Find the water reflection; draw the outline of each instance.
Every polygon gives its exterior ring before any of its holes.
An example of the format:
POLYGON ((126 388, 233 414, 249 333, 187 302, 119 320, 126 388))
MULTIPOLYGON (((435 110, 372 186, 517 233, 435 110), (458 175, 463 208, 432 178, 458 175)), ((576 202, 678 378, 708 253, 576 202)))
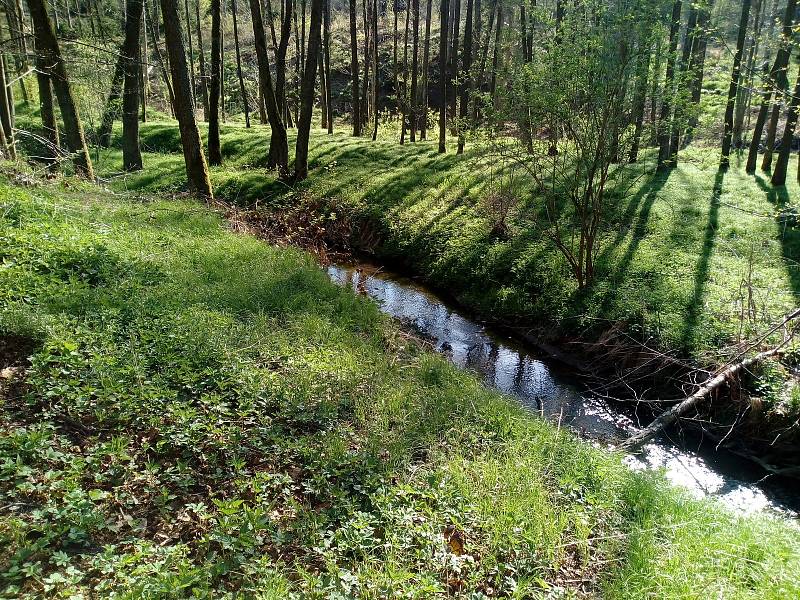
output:
MULTIPOLYGON (((423 334, 455 364, 479 374, 487 385, 519 398, 523 406, 601 443, 629 435, 636 428, 631 419, 601 399, 582 394, 576 382, 576 374, 546 361, 513 340, 498 335, 465 316, 415 282, 368 266, 332 265, 326 269, 333 282, 351 287, 377 301, 382 311, 406 323, 423 334)), ((747 512, 772 509, 794 515, 799 505, 794 493, 776 484, 765 485, 761 480, 765 474, 754 466, 724 451, 709 453, 684 449, 666 439, 646 445, 641 456, 626 459, 633 469, 663 468, 671 482, 688 488, 698 495, 713 495, 738 511, 747 512)))

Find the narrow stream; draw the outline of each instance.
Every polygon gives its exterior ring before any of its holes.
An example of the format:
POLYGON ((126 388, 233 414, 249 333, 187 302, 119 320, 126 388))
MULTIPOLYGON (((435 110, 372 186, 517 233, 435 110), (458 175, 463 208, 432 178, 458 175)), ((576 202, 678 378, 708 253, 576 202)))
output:
MULTIPOLYGON (((378 303, 382 311, 409 325, 431 340, 439 351, 460 367, 473 371, 482 377, 486 385, 517 397, 525 407, 590 439, 605 443, 630 435, 637 427, 630 417, 601 399, 594 397, 582 390, 579 377, 569 369, 506 336, 500 335, 477 323, 418 283, 367 264, 334 264, 327 267, 327 273, 335 283, 366 294, 378 303)), ((669 480, 690 490, 698 496, 714 496, 735 510, 746 513, 765 510, 795 517, 800 513, 800 497, 790 484, 768 476, 757 466, 724 450, 715 451, 714 447, 684 448, 664 437, 646 446, 641 456, 626 459, 633 468, 664 469, 669 480)))

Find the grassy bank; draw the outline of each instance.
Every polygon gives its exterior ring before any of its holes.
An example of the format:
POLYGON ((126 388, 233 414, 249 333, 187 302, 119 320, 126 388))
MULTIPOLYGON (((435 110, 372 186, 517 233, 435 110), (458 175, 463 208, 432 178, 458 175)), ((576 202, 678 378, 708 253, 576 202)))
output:
POLYGON ((473 597, 565 597, 595 594, 611 598, 681 597, 784 598, 800 595, 800 545, 795 525, 768 518, 738 518, 710 504, 688 499, 656 476, 630 473, 618 460, 533 417, 404 337, 370 302, 335 287, 307 255, 227 231, 218 217, 195 203, 139 200, 70 181, 25 189, 0 184, 0 357, 3 371, 0 422, 0 592, 3 597, 288 597, 431 597, 449 594, 473 597))
MULTIPOLYGON (((646 162, 631 168, 637 180, 626 195, 609 198, 595 281, 587 290, 578 290, 565 260, 542 233, 541 207, 532 196, 528 179, 492 158, 481 157, 481 147, 473 144, 465 156, 438 155, 434 141, 399 146, 394 138, 374 142, 352 139, 344 132, 330 136, 315 130, 311 145, 311 177, 300 190, 316 198, 330 198, 320 216, 323 220, 344 215, 373 224, 366 242, 383 260, 399 262, 481 313, 592 339, 616 324, 639 339, 654 340, 664 349, 696 357, 760 330, 795 305, 800 282, 800 239, 790 198, 799 191, 792 171, 789 188, 772 189, 763 175, 748 177, 737 164, 724 174, 718 173, 716 150, 685 150, 679 169, 655 179, 645 176, 652 165, 646 162), (509 212, 507 237, 492 234, 499 210, 485 200, 486 196, 508 192, 517 198, 509 212)), ((217 195, 224 200, 267 209, 300 203, 296 193, 262 171, 268 128, 223 127, 222 143, 226 166, 211 169, 217 195)), ((162 192, 182 189, 184 176, 177 131, 173 123, 151 123, 144 127, 145 170, 140 174, 112 179, 111 188, 162 192)), ((122 164, 117 150, 101 154, 100 172, 109 176, 122 164)))

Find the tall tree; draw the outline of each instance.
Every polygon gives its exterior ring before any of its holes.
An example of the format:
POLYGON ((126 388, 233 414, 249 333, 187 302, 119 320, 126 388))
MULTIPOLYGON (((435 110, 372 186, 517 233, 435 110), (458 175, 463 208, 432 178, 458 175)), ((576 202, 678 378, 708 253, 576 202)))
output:
POLYGON ((16 153, 14 141, 12 115, 11 110, 13 102, 10 99, 10 86, 6 85, 8 80, 4 54, 0 53, 0 129, 3 133, 2 143, 3 149, 8 151, 9 158, 16 159, 16 153))
POLYGON ((209 103, 207 79, 201 23, 200 4, 200 0, 195 0, 196 26, 197 38, 199 71, 200 75, 199 79, 198 92, 200 96, 203 108, 204 120, 208 122, 209 116, 209 103))
POLYGON ((669 162, 670 151, 672 108, 673 104, 672 100, 674 80, 674 73, 678 40, 680 28, 680 19, 682 8, 682 0, 674 0, 670 22, 669 41, 669 46, 661 112, 658 128, 658 142, 659 148, 657 169, 662 170, 671 166, 669 162))
POLYGON ((359 136, 361 132, 360 97, 359 94, 359 73, 358 50, 357 25, 357 13, 356 0, 349 0, 350 50, 351 48, 351 76, 352 110, 353 136, 359 136))
POLYGON ((420 130, 420 139, 426 140, 427 136, 429 97, 429 77, 430 55, 430 39, 432 12, 432 0, 426 0, 426 10, 425 33, 423 48, 422 71, 422 82, 421 105, 419 112, 418 119, 420 130))
POLYGON ((790 101, 787 113, 784 131, 782 136, 780 148, 771 180, 771 183, 776 186, 780 186, 785 185, 788 164, 791 152, 792 143, 794 139, 794 133, 798 118, 798 109, 800 106, 800 72, 798 72, 793 94, 790 101))
POLYGON ((331 69, 330 61, 331 53, 330 45, 331 45, 331 14, 330 0, 325 0, 324 9, 324 67, 325 75, 324 79, 326 106, 327 106, 326 117, 326 126, 329 134, 333 134, 333 113, 332 92, 331 69))
POLYGON ((301 108, 297 126, 297 135, 294 170, 294 178, 298 181, 305 179, 308 175, 308 148, 314 100, 314 91, 317 68, 317 61, 320 53, 321 37, 322 6, 324 0, 311 0, 310 29, 308 35, 308 45, 301 89, 301 108))
MULTIPOLYGON (((792 27, 797 7, 797 0, 788 0, 785 10, 782 23, 781 37, 778 50, 769 73, 768 79, 763 88, 761 99, 761 103, 751 139, 746 166, 746 172, 754 173, 756 169, 756 164, 764 127, 767 119, 773 94, 776 94, 786 79, 786 71, 789 61, 791 50, 792 27)), ((771 143, 768 143, 764 158, 767 163, 767 154, 771 154, 771 143)))
POLYGON ((374 67, 372 71, 372 110, 373 122, 372 141, 376 141, 378 130, 378 119, 379 115, 378 104, 378 94, 379 84, 378 80, 379 66, 378 43, 378 0, 372 1, 372 56, 374 67))
POLYGON ((282 4, 283 10, 281 18, 280 39, 275 54, 276 92, 276 100, 280 114, 288 122, 290 119, 290 112, 288 109, 286 94, 286 79, 287 63, 286 59, 291 32, 292 16, 292 0, 286 0, 282 4))
POLYGON ((94 178, 93 168, 88 150, 78 109, 74 99, 66 68, 54 30, 43 0, 27 0, 30 14, 33 25, 37 52, 41 54, 47 67, 47 72, 51 79, 58 102, 64 126, 64 136, 68 147, 73 156, 73 162, 76 173, 90 179, 94 178))
POLYGON ((412 44, 412 57, 411 76, 409 124, 410 124, 410 138, 411 142, 416 142, 416 134, 418 127, 418 80, 419 58, 419 0, 412 0, 413 25, 412 44))
POLYGON ((461 85, 460 110, 459 136, 458 143, 457 154, 462 154, 464 150, 465 138, 465 129, 467 125, 469 98, 469 93, 471 89, 472 51, 473 11, 473 0, 467 0, 466 19, 465 25, 464 40, 462 63, 463 75, 461 85))
POLYGON ((406 0, 405 5, 405 24, 403 38, 403 52, 402 81, 400 97, 401 119, 401 129, 400 144, 404 144, 407 126, 408 106, 409 108, 408 87, 409 70, 408 59, 408 43, 411 7, 410 0, 406 0))
POLYGON ((739 25, 736 50, 734 56, 731 78, 729 88, 724 120, 724 131, 723 136, 720 167, 727 168, 729 164, 729 156, 732 142, 734 111, 735 104, 741 73, 741 62, 747 30, 747 26, 751 7, 751 0, 743 0, 739 25))
POLYGON ((449 0, 441 0, 440 9, 440 36, 439 59, 440 106, 439 121, 439 144, 438 149, 439 153, 446 153, 447 98, 447 66, 448 44, 447 36, 449 12, 450 11, 449 0))
POLYGON ((221 0, 211 0, 211 31, 210 86, 208 132, 208 146, 209 164, 218 165, 222 164, 219 124, 219 104, 221 92, 220 86, 221 78, 221 0))
POLYGON ((100 146, 106 148, 110 146, 113 123, 119 111, 125 72, 125 55, 124 50, 120 49, 112 78, 111 87, 102 116, 100 125, 97 131, 97 138, 100 146))
POLYGON ((59 137, 58 126, 55 115, 53 94, 51 80, 41 54, 35 50, 36 58, 37 78, 40 112, 46 145, 44 152, 44 157, 50 171, 57 169, 58 164, 59 137))
POLYGON ((449 59, 450 69, 449 73, 450 81, 450 89, 449 87, 450 100, 451 128, 455 123, 455 119, 458 115, 456 107, 459 89, 458 81, 459 63, 460 30, 461 12, 461 0, 453 0, 452 29, 452 35, 449 59))
POLYGON ((692 44, 689 61, 690 86, 690 103, 692 108, 688 121, 688 126, 683 139, 683 144, 688 145, 698 124, 698 115, 705 69, 705 59, 707 47, 708 31, 710 19, 710 12, 713 6, 713 0, 705 0, 698 3, 697 8, 697 26, 692 37, 692 44))
POLYGON ((238 30, 237 7, 236 0, 231 1, 235 50, 237 69, 237 77, 239 82, 240 92, 242 98, 244 114, 245 118, 246 128, 250 127, 249 105, 248 98, 242 71, 242 64, 238 30))
POLYGON ((250 0, 250 5, 259 75, 259 83, 271 129, 270 144, 267 163, 269 167, 277 169, 281 178, 288 177, 288 142, 286 129, 277 106, 271 75, 263 19, 259 0, 250 0))
POLYGON ((190 88, 192 95, 192 107, 196 106, 197 89, 196 82, 196 74, 194 60, 194 51, 191 21, 188 0, 184 0, 185 18, 189 62, 190 68, 189 72, 190 78, 190 88))
POLYGON ((123 135, 122 139, 123 161, 123 170, 128 171, 141 170, 143 166, 139 140, 139 135, 140 67, 140 50, 141 24, 143 9, 143 0, 126 0, 125 34, 122 51, 125 61, 125 69, 122 112, 123 135))
POLYGON ((213 196, 208 170, 196 121, 193 107, 191 85, 176 0, 159 0, 164 24, 164 32, 172 76, 175 99, 175 112, 178 122, 189 188, 191 192, 201 197, 212 198, 213 196))

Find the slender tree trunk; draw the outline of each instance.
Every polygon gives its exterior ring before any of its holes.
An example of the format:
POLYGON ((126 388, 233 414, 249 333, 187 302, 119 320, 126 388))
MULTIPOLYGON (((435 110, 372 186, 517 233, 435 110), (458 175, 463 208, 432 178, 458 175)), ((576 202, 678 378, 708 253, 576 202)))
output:
POLYGON ((461 19, 461 0, 453 0, 453 20, 452 24, 453 34, 449 58, 450 62, 450 89, 449 87, 450 99, 451 129, 456 123, 455 119, 458 114, 456 108, 459 89, 457 81, 459 70, 460 21, 461 19))
MULTIPOLYGON (((149 81, 147 65, 149 64, 149 52, 146 33, 144 30, 145 26, 142 24, 140 27, 140 51, 139 72, 140 84, 141 122, 146 122, 147 118, 147 100, 149 93, 149 81)), ((141 20, 145 19, 144 13, 141 20)), ((143 5, 145 0, 142 0, 143 5)))
POLYGON ((126 0, 126 11, 125 36, 121 52, 125 62, 125 68, 122 111, 123 137, 122 135, 123 167, 124 171, 134 171, 142 169, 142 159, 139 141, 139 115, 140 51, 141 23, 143 8, 143 0, 126 0))
POLYGON ((196 26, 198 53, 198 59, 200 77, 199 79, 198 92, 201 98, 203 108, 204 120, 208 123, 209 115, 209 103, 208 90, 204 52, 204 46, 203 42, 200 12, 200 0, 195 0, 196 26))
POLYGON ((33 23, 36 42, 37 52, 42 54, 44 62, 48 67, 47 71, 51 79, 58 102, 64 126, 64 132, 66 143, 73 156, 73 162, 76 173, 89 179, 94 179, 93 169, 78 110, 74 100, 66 69, 55 33, 43 0, 28 0, 29 9, 33 23))
POLYGON ((667 59, 666 75, 664 87, 661 114, 658 127, 658 142, 659 148, 657 169, 662 170, 671 167, 669 163, 671 134, 672 100, 674 80, 674 71, 680 26, 680 18, 682 7, 682 0, 676 0, 673 4, 671 19, 670 23, 669 44, 667 59))
POLYGON ((707 32, 713 0, 709 0, 708 4, 701 4, 698 8, 697 25, 696 32, 693 38, 689 64, 690 80, 690 102, 694 109, 689 117, 687 130, 684 135, 683 145, 687 146, 691 140, 698 123, 699 104, 701 99, 707 43, 707 32))
MULTIPOLYGON (((174 117, 175 113, 175 99, 174 92, 166 64, 161 52, 156 34, 158 27, 158 22, 150 16, 147 2, 145 2, 145 22, 150 34, 151 42, 153 46, 168 96, 169 107, 174 117)), ((155 7, 159 3, 154 3, 155 7)))
POLYGON ((368 127, 370 118, 369 105, 369 89, 371 88, 370 71, 370 67, 372 60, 372 48, 370 35, 372 24, 371 12, 372 8, 372 4, 371 0, 362 0, 362 10, 364 33, 364 70, 361 112, 362 119, 365 127, 368 127))
POLYGON ((721 160, 720 167, 727 168, 729 164, 729 157, 732 141, 734 110, 737 93, 740 77, 740 70, 743 51, 747 31, 747 27, 751 5, 751 0, 743 0, 738 33, 736 51, 734 57, 731 79, 729 88, 726 108, 724 120, 724 131, 722 145, 721 160))
MULTIPOLYGON (((692 45, 697 32, 698 9, 690 3, 686 33, 683 42, 682 55, 678 67, 677 87, 679 97, 683 96, 682 91, 689 82, 687 75, 689 71, 692 45)), ((681 99, 675 106, 674 116, 671 127, 669 153, 669 162, 672 167, 677 167, 680 137, 682 132, 685 128, 684 121, 686 114, 686 107, 681 99)))
POLYGON ((191 192, 201 197, 212 198, 213 196, 208 170, 192 103, 192 93, 179 15, 176 0, 159 0, 164 22, 164 30, 175 96, 175 111, 179 126, 189 188, 191 192))
POLYGON ((242 99, 245 118, 246 128, 250 127, 249 105, 246 88, 244 82, 242 71, 240 46, 239 41, 237 17, 237 7, 236 0, 231 0, 235 49, 237 68, 237 75, 242 99))
POLYGON ((357 13, 356 0, 349 0, 350 47, 351 49, 351 80, 353 136, 360 136, 361 132, 360 98, 359 91, 359 74, 360 76, 358 57, 357 20, 357 13))
POLYGON ((754 0, 753 8, 754 14, 754 23, 748 43, 747 56, 742 77, 743 84, 738 85, 733 130, 733 147, 737 149, 741 148, 743 144, 743 131, 745 116, 750 105, 751 91, 754 78, 754 63, 761 33, 761 20, 763 4, 762 0, 754 0))
POLYGON ((494 48, 493 50, 492 71, 490 82, 490 89, 489 87, 491 101, 493 106, 497 106, 496 84, 499 65, 499 56, 502 37, 503 13, 502 0, 497 0, 497 11, 494 48))
POLYGON ((439 140, 438 153, 446 153, 447 97, 447 65, 448 43, 447 37, 445 34, 448 30, 449 4, 449 0, 441 0, 440 11, 440 42, 439 55, 440 103, 439 126, 439 140))
POLYGON ((412 37, 412 58, 411 77, 410 100, 410 116, 409 121, 411 142, 416 142, 416 134, 418 127, 418 80, 419 58, 419 0, 412 0, 413 23, 412 28, 413 32, 412 37))
POLYGON ((16 159, 16 152, 13 131, 11 108, 12 103, 9 98, 9 92, 10 88, 7 84, 7 73, 5 55, 0 52, 0 129, 3 133, 3 145, 8 151, 10 158, 16 159))
POLYGON ((194 60, 194 49, 192 35, 192 31, 188 0, 184 0, 185 18, 189 62, 190 68, 189 72, 190 78, 190 86, 193 111, 196 106, 197 89, 196 82, 196 74, 194 60))
POLYGON ((403 41, 403 80, 401 88, 401 99, 400 103, 401 113, 401 128, 400 145, 404 144, 407 125, 408 105, 409 107, 408 88, 409 69, 408 60, 408 43, 411 8, 410 5, 410 0, 405 0, 405 10, 406 14, 403 41))
POLYGON ((276 64, 275 68, 276 76, 276 101, 282 118, 287 118, 290 114, 288 110, 286 95, 286 58, 291 30, 292 8, 292 0, 286 0, 285 4, 282 4, 283 8, 281 23, 280 38, 276 53, 276 64))
POLYGON ((426 7, 425 37, 423 49, 422 72, 422 88, 420 112, 418 116, 418 120, 420 128, 420 140, 426 140, 427 136, 429 100, 429 78, 430 56, 430 39, 432 12, 432 0, 426 0, 426 7))
POLYGON ((320 47, 320 54, 318 58, 318 71, 320 83, 319 89, 321 113, 320 128, 325 129, 327 128, 328 115, 328 105, 327 88, 325 76, 324 62, 324 40, 320 47))
POLYGON ((464 40, 462 63, 462 69, 464 80, 461 84, 460 111, 459 136, 457 154, 462 154, 464 150, 465 140, 465 129, 467 125, 469 98, 469 94, 471 89, 472 49, 473 5, 473 0, 467 0, 466 19, 465 25, 464 40))
POLYGON ((221 0, 211 0, 211 18, 212 22, 211 29, 210 86, 208 130, 208 146, 209 164, 214 165, 222 165, 219 123, 219 112, 221 69, 221 0))
POLYGON ((771 180, 771 183, 775 186, 781 186, 785 185, 787 173, 787 169, 796 125, 798 118, 798 107, 800 107, 800 72, 798 72, 793 94, 790 101, 787 113, 785 126, 781 141, 781 143, 771 180))
POLYGON ((37 50, 36 55, 37 79, 39 97, 40 113, 44 135, 47 141, 44 151, 44 157, 50 171, 55 171, 58 166, 59 142, 59 132, 54 110, 54 101, 51 81, 42 57, 37 50))
MULTIPOLYGON (((398 107, 399 108, 400 99, 399 80, 398 55, 398 20, 399 0, 393 0, 392 4, 393 8, 393 62, 392 66, 393 86, 393 91, 397 99, 398 107)), ((403 0, 404 2, 408 2, 408 0, 403 0)))
POLYGON ((116 62, 114 73, 112 79, 111 88, 97 133, 98 142, 101 147, 108 148, 111 143, 111 139, 113 123, 119 110, 119 102, 122 94, 125 72, 125 55, 122 48, 116 62))
POLYGON ((267 163, 269 167, 278 168, 279 177, 284 178, 288 177, 288 141, 285 127, 278 109, 271 77, 265 33, 259 0, 250 0, 250 5, 252 18, 261 92, 264 99, 267 114, 271 129, 270 146, 267 163))
POLYGON ((332 90, 330 58, 331 32, 331 13, 330 0, 324 0, 324 48, 325 94, 327 109, 327 120, 326 124, 328 133, 333 134, 333 113, 332 90))
POLYGON ((637 162, 639 149, 643 130, 645 106, 648 81, 648 76, 651 59, 651 53, 649 47, 640 48, 640 52, 637 60, 636 79, 632 111, 633 109, 634 133, 629 153, 629 162, 633 163, 637 162))
POLYGON ((308 175, 308 150, 314 100, 314 92, 317 69, 317 61, 320 53, 323 0, 311 0, 310 30, 308 36, 308 45, 301 89, 301 108, 297 126, 297 135, 294 172, 294 178, 298 181, 305 179, 308 175))
POLYGON ((378 54, 378 0, 374 0, 372 5, 373 23, 372 49, 373 53, 373 61, 374 67, 372 73, 372 94, 373 116, 373 124, 372 141, 376 141, 378 130, 378 120, 379 116, 378 103, 378 87, 379 83, 378 78, 379 61, 378 54))

